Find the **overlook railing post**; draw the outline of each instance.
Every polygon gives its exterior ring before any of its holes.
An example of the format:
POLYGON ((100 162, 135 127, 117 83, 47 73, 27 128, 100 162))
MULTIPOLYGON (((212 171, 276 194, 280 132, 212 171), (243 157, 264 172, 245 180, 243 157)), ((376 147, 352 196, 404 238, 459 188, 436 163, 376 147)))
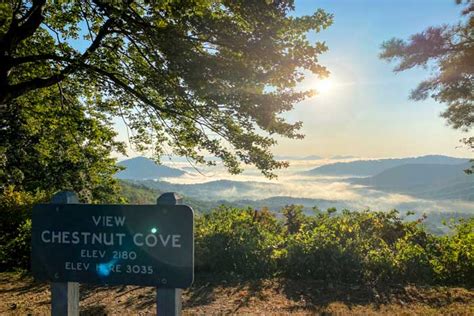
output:
MULTIPOLYGON (((156 301, 157 315, 164 316, 176 316, 181 315, 182 309, 182 298, 181 300, 182 289, 172 288, 161 288, 157 287, 157 299, 156 301)), ((157 200, 157 205, 178 205, 182 204, 182 198, 174 192, 167 192, 159 196, 157 200)))
MULTIPOLYGON (((79 283, 75 282, 51 282, 51 316, 61 316, 66 315, 71 316, 75 316, 79 315, 79 283)), ((51 204, 75 204, 80 203, 75 192, 67 191, 63 191, 55 194, 51 200, 51 204)))

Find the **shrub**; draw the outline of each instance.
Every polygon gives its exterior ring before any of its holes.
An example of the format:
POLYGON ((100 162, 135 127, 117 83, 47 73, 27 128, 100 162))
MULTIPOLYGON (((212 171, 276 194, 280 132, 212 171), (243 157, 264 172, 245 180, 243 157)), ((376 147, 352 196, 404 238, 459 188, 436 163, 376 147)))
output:
POLYGON ((231 272, 241 275, 255 277, 269 275, 275 272, 276 268, 279 245, 283 243, 282 226, 271 212, 259 212, 249 208, 241 210, 223 206, 197 219, 195 238, 196 256, 196 270, 201 271, 224 272, 231 272))
POLYGON ((432 251, 436 254, 431 261, 431 263, 435 272, 437 281, 444 284, 464 284, 474 286, 474 218, 460 219, 457 224, 451 225, 453 230, 452 234, 437 238, 436 243, 432 251))
MULTIPOLYGON (((423 224, 424 218, 410 222, 403 221, 397 211, 385 212, 375 212, 371 211, 353 212, 346 210, 339 212, 329 208, 327 212, 317 211, 314 216, 305 215, 299 206, 290 205, 284 208, 281 219, 265 208, 260 211, 221 206, 207 214, 197 216, 195 230, 195 267, 197 272, 228 273, 248 278, 279 276, 361 284, 378 284, 407 282, 428 284, 461 285, 474 286, 474 218, 451 223, 451 235, 437 236, 427 233, 423 224)), ((0 270, 29 267, 31 228, 31 209, 33 204, 46 201, 48 194, 40 192, 34 194, 16 191, 8 186, 0 197, 0 270)))
POLYGON ((31 229, 31 211, 34 204, 45 202, 48 197, 46 193, 40 191, 35 193, 31 193, 20 191, 16 191, 14 187, 8 186, 4 190, 0 197, 0 271, 10 270, 16 268, 29 269, 31 229))

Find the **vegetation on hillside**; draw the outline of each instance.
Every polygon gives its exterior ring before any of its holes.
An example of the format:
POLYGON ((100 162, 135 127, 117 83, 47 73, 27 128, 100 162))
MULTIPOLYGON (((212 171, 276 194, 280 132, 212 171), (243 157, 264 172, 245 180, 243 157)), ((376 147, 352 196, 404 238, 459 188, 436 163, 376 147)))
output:
POLYGON ((464 284, 470 286, 474 286, 474 218, 460 220, 452 226, 453 231, 450 235, 438 236, 427 233, 422 224, 423 218, 410 222, 403 222, 397 211, 387 212, 352 212, 346 210, 337 214, 333 208, 325 212, 317 211, 314 216, 305 216, 299 206, 288 206, 283 211, 283 219, 279 220, 274 214, 265 210, 241 209, 222 207, 198 218, 196 228, 196 271, 204 271, 236 274, 248 277, 281 276, 292 278, 315 279, 328 281, 361 284, 369 284, 410 282, 425 284, 464 284))
MULTIPOLYGON (((302 206, 289 205, 278 214, 264 208, 259 211, 250 208, 246 209, 222 206, 207 213, 196 215, 195 240, 195 265, 197 273, 226 274, 248 279, 277 276, 295 279, 312 279, 333 282, 359 284, 378 284, 407 282, 423 284, 461 285, 474 286, 474 218, 450 222, 451 234, 439 236, 428 233, 423 223, 425 218, 412 221, 404 221, 397 212, 376 212, 372 211, 356 212, 346 211, 338 212, 333 208, 324 212, 315 208, 314 215, 305 215, 302 206)), ((33 204, 44 200, 44 195, 20 195, 12 190, 0 200, 2 212, 0 219, 1 238, 0 243, 0 272, 17 268, 29 269, 31 227, 31 208, 33 204)), ((157 195, 144 187, 140 190, 125 186, 125 192, 130 189, 136 201, 145 201, 157 195)))

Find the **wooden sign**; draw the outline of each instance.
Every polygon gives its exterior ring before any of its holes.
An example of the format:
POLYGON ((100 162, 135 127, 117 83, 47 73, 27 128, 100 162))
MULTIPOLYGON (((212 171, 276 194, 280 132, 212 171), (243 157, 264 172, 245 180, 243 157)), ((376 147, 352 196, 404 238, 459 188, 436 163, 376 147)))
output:
POLYGON ((165 288, 186 288, 192 284, 194 275, 194 259, 193 212, 191 208, 185 205, 99 205, 77 204, 41 204, 34 207, 32 221, 32 275, 39 280, 58 282, 73 282, 103 284, 120 284, 150 286, 165 288))

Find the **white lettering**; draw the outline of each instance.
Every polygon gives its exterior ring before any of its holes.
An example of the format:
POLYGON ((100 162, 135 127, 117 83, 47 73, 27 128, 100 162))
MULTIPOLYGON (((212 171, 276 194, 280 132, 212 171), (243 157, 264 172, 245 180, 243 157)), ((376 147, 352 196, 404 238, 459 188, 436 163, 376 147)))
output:
POLYGON ((175 248, 180 248, 181 246, 179 239, 181 238, 181 235, 173 235, 172 238, 172 247, 175 248))
POLYGON ((41 234, 41 240, 42 242, 47 243, 51 242, 51 239, 47 239, 45 238, 45 234, 50 234, 52 233, 48 230, 44 230, 41 234))
POLYGON ((46 230, 42 232, 41 236, 41 240, 45 243, 50 243, 51 241, 50 239, 46 239, 45 236, 45 234, 50 234, 50 231, 46 230))
POLYGON ((94 244, 96 243, 96 240, 98 244, 102 244, 102 234, 92 233, 92 239, 91 243, 94 244))
POLYGON ((91 233, 89 232, 81 232, 81 234, 83 237, 84 244, 86 245, 88 244, 87 237, 91 235, 91 233))
POLYGON ((115 217, 115 225, 118 226, 123 226, 125 221, 125 218, 127 217, 123 216, 121 217, 115 217))
POLYGON ((73 238, 72 243, 75 244, 79 244, 80 242, 79 235, 78 237, 79 233, 80 232, 73 232, 72 235, 72 240, 73 238))
POLYGON ((160 234, 159 237, 163 246, 166 247, 169 241, 171 236, 169 235, 168 234, 165 240, 163 239, 163 235, 160 234))
POLYGON ((92 216, 93 221, 96 226, 98 226, 100 222, 102 216, 98 216, 97 218, 94 216, 92 216))
POLYGON ((121 246, 122 244, 122 238, 126 235, 123 233, 117 233, 116 236, 117 236, 119 240, 118 245, 121 246))
POLYGON ((70 243, 69 236, 70 232, 64 231, 66 232, 62 232, 62 241, 60 241, 64 244, 68 244, 70 243))
POLYGON ((97 226, 104 226, 108 227, 119 226, 123 226, 125 222, 126 217, 124 216, 96 216, 92 216, 92 219, 96 227, 97 226))
POLYGON ((138 237, 143 238, 143 234, 139 233, 138 233, 134 235, 133 240, 134 244, 137 246, 142 246, 144 245, 143 242, 139 242, 138 239, 138 237))
POLYGON ((52 234, 51 242, 54 243, 56 242, 59 243, 61 242, 61 232, 59 232, 53 231, 52 234))
POLYGON ((65 270, 78 271, 87 271, 89 268, 90 267, 90 263, 85 263, 79 262, 73 263, 75 262, 65 262, 65 270))
POLYGON ((152 247, 156 246, 157 242, 158 242, 157 237, 153 234, 148 234, 145 239, 145 242, 148 247, 152 247), (150 239, 151 237, 152 241, 150 243, 150 239))

